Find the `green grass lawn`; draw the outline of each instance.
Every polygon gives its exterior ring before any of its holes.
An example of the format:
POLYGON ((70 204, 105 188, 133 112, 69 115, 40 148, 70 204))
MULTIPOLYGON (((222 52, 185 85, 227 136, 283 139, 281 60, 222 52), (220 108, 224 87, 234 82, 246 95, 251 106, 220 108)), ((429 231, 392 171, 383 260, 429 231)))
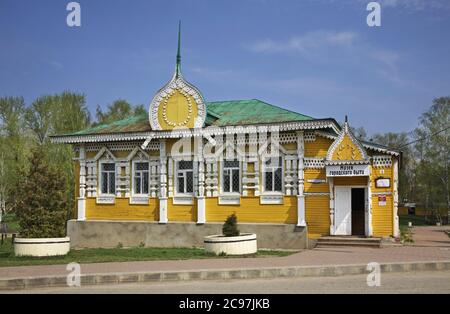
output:
MULTIPOLYGON (((121 248, 99 249, 94 249, 72 250, 67 256, 59 257, 47 257, 43 258, 25 257, 15 257, 13 247, 9 239, 3 246, 0 246, 0 267, 16 266, 37 265, 66 264, 73 262, 84 263, 119 262, 134 261, 171 260, 203 259, 206 258, 234 258, 231 256, 218 256, 211 254, 207 254, 202 248, 121 248)), ((282 256, 287 256, 295 253, 291 251, 260 250, 257 254, 247 255, 244 257, 259 257, 282 256)))
POLYGON ((423 216, 419 216, 408 215, 404 216, 399 216, 399 222, 400 226, 404 226, 406 227, 408 226, 408 222, 412 222, 413 226, 426 226, 425 217, 423 216))

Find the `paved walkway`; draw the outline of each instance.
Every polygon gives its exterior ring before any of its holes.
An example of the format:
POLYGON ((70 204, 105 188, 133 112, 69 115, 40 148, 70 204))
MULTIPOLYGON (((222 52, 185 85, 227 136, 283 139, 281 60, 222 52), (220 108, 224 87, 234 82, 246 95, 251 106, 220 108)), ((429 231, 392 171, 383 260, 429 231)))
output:
MULTIPOLYGON (((389 247, 380 249, 357 247, 318 248, 311 250, 307 250, 285 257, 253 258, 231 258, 167 261, 155 261, 85 264, 81 266, 82 273, 86 274, 128 272, 141 272, 183 270, 250 268, 293 266, 344 265, 359 264, 373 262, 386 263, 405 262, 450 261, 450 239, 442 230, 450 230, 448 227, 416 227, 413 232, 416 242, 412 245, 400 247, 389 247)), ((67 275, 66 265, 50 265, 42 266, 0 267, 0 278, 29 277, 59 275, 67 275)))
POLYGON ((450 230, 449 226, 436 227, 432 226, 426 227, 415 227, 413 230, 414 246, 419 247, 443 247, 450 248, 450 238, 442 231, 446 230, 450 230))
MULTIPOLYGON (((229 294, 276 294, 280 293, 289 294, 310 293, 319 294, 339 293, 366 294, 388 293, 392 294, 419 293, 450 294, 450 272, 438 271, 432 272, 424 272, 410 273, 406 276, 402 273, 390 273, 382 274, 379 287, 368 287, 367 282, 367 274, 332 277, 307 277, 256 279, 249 280, 245 279, 226 280, 188 281, 182 281, 155 283, 142 283, 111 285, 84 285, 80 287, 59 287, 6 291, 1 293, 34 294, 109 294, 113 293, 130 294, 201 294, 202 298, 209 299, 207 295, 220 293, 229 294)), ((175 306, 187 298, 180 296, 175 306)), ((210 312, 217 308, 221 308, 215 305, 210 312)))

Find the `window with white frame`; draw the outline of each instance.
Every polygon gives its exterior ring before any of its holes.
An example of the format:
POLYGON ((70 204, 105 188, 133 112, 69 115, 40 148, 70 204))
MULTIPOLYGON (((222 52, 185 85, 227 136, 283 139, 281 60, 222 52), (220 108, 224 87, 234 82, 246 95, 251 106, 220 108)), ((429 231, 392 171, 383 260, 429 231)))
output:
POLYGON ((282 180, 282 157, 276 157, 274 158, 266 158, 264 165, 264 192, 282 192, 283 183, 282 180))
POLYGON ((115 193, 115 164, 113 163, 101 163, 101 194, 108 195, 114 195, 115 193))
POLYGON ((193 194, 194 181, 193 170, 193 161, 178 161, 177 164, 177 193, 182 194, 193 194))
POLYGON ((135 195, 148 195, 149 193, 149 163, 147 162, 135 162, 134 165, 133 169, 134 171, 133 175, 134 181, 134 186, 133 191, 135 195))
POLYGON ((240 193, 240 162, 237 160, 228 161, 226 159, 223 163, 222 182, 222 193, 240 193))

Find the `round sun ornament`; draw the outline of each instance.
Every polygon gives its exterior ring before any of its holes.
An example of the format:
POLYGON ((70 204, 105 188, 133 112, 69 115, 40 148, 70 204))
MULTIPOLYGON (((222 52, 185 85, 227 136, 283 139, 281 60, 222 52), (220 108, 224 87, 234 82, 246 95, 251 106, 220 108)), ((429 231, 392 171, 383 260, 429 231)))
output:
POLYGON ((199 91, 193 86, 186 82, 180 74, 177 78, 175 77, 155 95, 150 105, 149 117, 151 126, 153 130, 167 130, 184 127, 191 128, 201 128, 204 122, 206 113, 204 100, 199 91))
POLYGON ((175 72, 170 82, 158 91, 151 102, 149 113, 149 119, 152 130, 171 130, 177 128, 201 128, 204 123, 206 115, 206 110, 205 103, 201 94, 197 88, 185 80, 181 73, 180 38, 180 31, 179 29, 177 62, 175 72))

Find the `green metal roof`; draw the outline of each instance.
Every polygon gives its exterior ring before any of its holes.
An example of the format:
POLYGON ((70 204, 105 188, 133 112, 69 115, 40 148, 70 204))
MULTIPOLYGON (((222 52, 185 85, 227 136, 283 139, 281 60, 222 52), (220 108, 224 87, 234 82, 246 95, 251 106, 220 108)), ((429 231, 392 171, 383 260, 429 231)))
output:
POLYGON ((218 119, 210 121, 212 125, 220 126, 237 125, 273 123, 281 122, 296 121, 315 120, 311 117, 293 112, 267 103, 256 99, 250 100, 222 101, 207 103, 207 112, 215 115, 219 117, 218 119))
POLYGON ((140 132, 151 131, 151 129, 148 118, 148 114, 143 114, 141 115, 133 116, 125 119, 112 122, 107 124, 103 124, 93 127, 76 132, 68 135, 79 135, 100 134, 117 133, 140 132))
MULTIPOLYGON (((250 100, 220 101, 206 103, 207 113, 205 125, 224 126, 231 126, 285 122, 298 121, 314 120, 314 118, 281 108, 256 99, 250 100)), ((103 124, 67 135, 79 135, 100 134, 117 133, 140 132, 146 132, 151 131, 148 115, 138 115, 107 124, 103 124)))

